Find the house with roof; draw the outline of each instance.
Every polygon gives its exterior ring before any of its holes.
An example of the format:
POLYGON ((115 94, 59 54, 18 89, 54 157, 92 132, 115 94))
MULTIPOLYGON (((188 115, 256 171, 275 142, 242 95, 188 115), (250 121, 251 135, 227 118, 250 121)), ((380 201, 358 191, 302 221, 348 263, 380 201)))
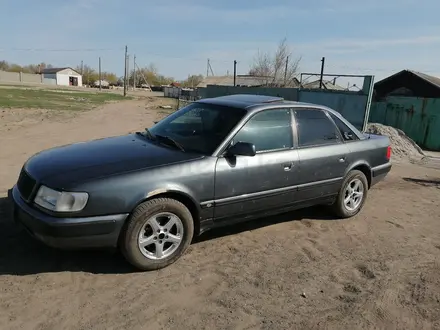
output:
POLYGON ((55 79, 56 85, 65 86, 82 86, 82 75, 78 72, 70 67, 65 67, 61 68, 47 68, 42 71, 43 78, 51 79, 55 79))
POLYGON ((376 83, 374 87, 374 100, 371 105, 369 116, 369 122, 384 124, 401 130, 421 147, 429 150, 440 151, 440 119, 440 79, 420 72, 409 70, 403 70, 376 83))
POLYGON ((405 96, 410 97, 433 98, 440 98, 440 78, 432 76, 419 72, 411 70, 403 70, 375 83, 374 90, 374 99, 379 100, 384 99, 389 96, 405 96))

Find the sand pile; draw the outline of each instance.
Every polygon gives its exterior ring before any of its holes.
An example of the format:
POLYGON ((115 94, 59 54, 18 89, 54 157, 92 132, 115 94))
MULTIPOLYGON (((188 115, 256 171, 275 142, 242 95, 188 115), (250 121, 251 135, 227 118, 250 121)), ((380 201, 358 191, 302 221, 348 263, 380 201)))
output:
POLYGON ((423 159, 425 155, 420 147, 410 138, 402 131, 393 127, 380 124, 376 123, 369 123, 366 132, 369 133, 388 136, 390 138, 392 150, 392 160, 401 161, 418 161, 423 159))

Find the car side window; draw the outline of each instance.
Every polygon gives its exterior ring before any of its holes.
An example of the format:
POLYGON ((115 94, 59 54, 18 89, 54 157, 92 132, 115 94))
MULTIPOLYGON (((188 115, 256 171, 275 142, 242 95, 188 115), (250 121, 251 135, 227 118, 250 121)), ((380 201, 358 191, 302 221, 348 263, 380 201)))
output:
POLYGON ((303 110, 295 110, 295 115, 297 127, 298 141, 299 148, 300 147, 319 146, 340 143, 341 141, 337 130, 335 126, 323 111, 316 109, 305 109, 303 110))
POLYGON ((293 147, 293 140, 291 122, 291 113, 289 109, 271 109, 269 110, 265 110, 254 115, 240 130, 235 136, 233 140, 234 143, 241 142, 254 143, 257 152, 288 149, 293 147))
POLYGON ((330 116, 338 128, 341 134, 341 135, 345 141, 350 141, 357 140, 359 139, 355 133, 341 120, 338 117, 331 113, 329 113, 330 116))

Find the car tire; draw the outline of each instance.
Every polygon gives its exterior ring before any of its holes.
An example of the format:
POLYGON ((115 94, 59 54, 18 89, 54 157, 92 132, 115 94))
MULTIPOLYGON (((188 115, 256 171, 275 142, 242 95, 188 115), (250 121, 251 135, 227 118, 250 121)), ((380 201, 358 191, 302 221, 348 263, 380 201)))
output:
POLYGON ((364 173, 358 170, 351 170, 345 178, 342 184, 336 200, 331 207, 336 215, 341 218, 350 218, 359 213, 366 201, 368 193, 368 182, 366 177, 364 173), (350 199, 349 196, 353 196, 350 199), (361 191, 362 195, 359 194, 361 191), (355 187, 355 190, 352 188, 355 187), (360 199, 355 198, 359 197, 360 199))
POLYGON ((137 206, 124 228, 120 238, 120 250, 127 261, 140 270, 147 271, 160 269, 170 265, 180 258, 185 252, 189 246, 192 240, 194 232, 194 224, 192 214, 185 205, 176 200, 168 198, 157 198, 145 202, 137 206), (173 221, 176 223, 172 228, 168 229, 166 227, 173 221), (171 242, 171 238, 176 242, 178 237, 181 240, 177 243, 171 242), (173 252, 166 255, 167 251, 173 252), (149 244, 144 247, 143 244, 149 244), (167 246, 172 248, 168 250, 167 246), (162 251, 162 257, 160 252, 157 251, 162 251))

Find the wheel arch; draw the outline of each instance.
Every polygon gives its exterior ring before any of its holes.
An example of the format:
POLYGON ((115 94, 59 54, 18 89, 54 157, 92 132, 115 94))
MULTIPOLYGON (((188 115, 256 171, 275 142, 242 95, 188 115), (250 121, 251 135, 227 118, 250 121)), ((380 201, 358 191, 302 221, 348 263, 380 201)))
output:
POLYGON ((184 192, 175 190, 157 189, 157 190, 151 192, 144 198, 137 202, 137 203, 133 208, 130 213, 131 214, 139 205, 145 202, 153 199, 162 198, 168 198, 176 200, 180 202, 186 206, 190 212, 193 218, 194 226, 194 234, 198 235, 200 231, 200 209, 195 199, 188 194, 184 192))
POLYGON ((346 175, 350 172, 354 170, 356 170, 360 171, 366 176, 368 184, 368 189, 370 189, 372 180, 372 171, 370 166, 365 162, 358 162, 360 163, 356 163, 351 166, 346 173, 346 175))

